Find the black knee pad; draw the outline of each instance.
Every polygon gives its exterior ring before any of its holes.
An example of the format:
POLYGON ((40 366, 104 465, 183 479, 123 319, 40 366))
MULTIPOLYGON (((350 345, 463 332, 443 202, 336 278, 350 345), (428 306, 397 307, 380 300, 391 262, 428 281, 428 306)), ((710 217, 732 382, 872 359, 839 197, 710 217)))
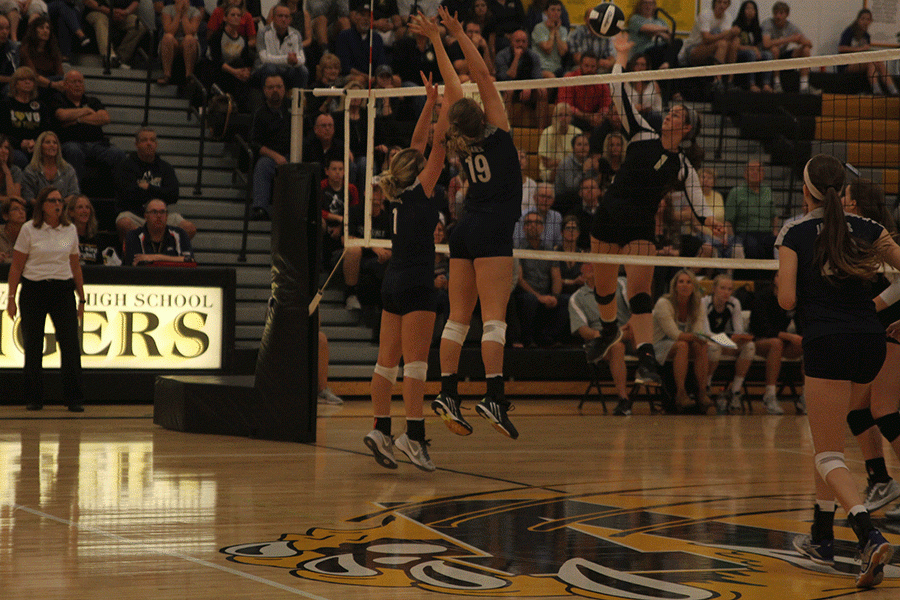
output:
POLYGON ((629 304, 632 314, 646 314, 652 312, 654 304, 650 295, 642 292, 635 295, 629 300, 629 304))
POLYGON ((900 435, 900 413, 894 412, 874 420, 879 428, 883 436, 888 442, 893 443, 900 435))
POLYGON ((858 436, 876 424, 876 422, 869 408, 862 409, 857 409, 849 412, 846 419, 850 429, 854 436, 858 436))
POLYGON ((601 296, 594 291, 594 296, 599 306, 606 305, 612 303, 615 299, 615 293, 601 296))

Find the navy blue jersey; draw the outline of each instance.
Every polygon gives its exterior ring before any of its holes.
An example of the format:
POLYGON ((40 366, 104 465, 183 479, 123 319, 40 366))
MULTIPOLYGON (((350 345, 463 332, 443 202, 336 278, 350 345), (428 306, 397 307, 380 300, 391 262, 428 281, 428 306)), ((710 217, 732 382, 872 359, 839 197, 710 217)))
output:
POLYGON ((389 268, 395 271, 423 267, 433 283, 433 274, 435 253, 434 232, 439 219, 438 210, 432 199, 427 197, 420 182, 416 180, 414 184, 401 192, 397 201, 391 202, 392 228, 391 232, 392 252, 389 268))
POLYGON ((482 145, 470 147, 471 153, 462 161, 462 167, 466 172, 470 183, 465 205, 466 211, 498 214, 503 215, 515 221, 521 216, 522 190, 522 174, 517 151, 510 132, 497 128, 483 140, 482 145))
MULTIPOLYGON (((875 296, 873 282, 858 278, 849 278, 831 282, 824 277, 820 269, 814 263, 815 244, 822 222, 823 208, 811 210, 804 218, 784 225, 774 245, 791 248, 798 256, 796 289, 797 313, 803 324, 804 341, 825 335, 848 333, 884 333, 884 328, 877 317, 873 300, 875 296)), ((844 214, 847 224, 853 236, 871 243, 875 242, 884 231, 884 227, 875 221, 854 215, 844 214)))
MULTIPOLYGON (((663 148, 659 135, 634 108, 633 91, 629 83, 621 82, 610 85, 613 100, 622 119, 626 134, 629 138, 624 160, 617 174, 603 197, 602 204, 624 219, 654 219, 658 205, 666 193, 683 185, 691 208, 701 221, 713 214, 704 199, 699 178, 694 168, 681 152, 670 152, 663 148)), ((621 66, 615 65, 613 73, 621 72, 621 66)))

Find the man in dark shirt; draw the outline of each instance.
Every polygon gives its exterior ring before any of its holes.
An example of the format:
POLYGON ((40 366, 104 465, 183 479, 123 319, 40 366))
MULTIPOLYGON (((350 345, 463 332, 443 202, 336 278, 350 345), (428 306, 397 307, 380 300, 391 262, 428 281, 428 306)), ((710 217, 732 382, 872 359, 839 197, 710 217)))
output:
POLYGON ((197 230, 194 224, 184 219, 182 215, 172 210, 179 197, 179 182, 172 166, 158 156, 156 132, 152 129, 142 128, 136 135, 136 152, 131 153, 117 165, 114 174, 117 216, 116 225, 120 238, 124 241, 129 232, 142 226, 145 220, 141 216, 148 201, 156 199, 162 200, 168 207, 167 225, 182 228, 192 239, 197 230))
POLYGON ((130 231, 124 245, 124 257, 123 264, 128 266, 161 262, 195 262, 189 237, 182 228, 166 225, 168 212, 166 204, 161 200, 150 200, 144 209, 145 221, 142 227, 130 231))
POLYGON ((12 75, 19 65, 19 42, 10 40, 10 23, 6 16, 0 14, 0 93, 6 95, 7 91, 6 87, 8 84, 12 75))
POLYGON ((110 115, 103 104, 96 98, 84 95, 85 83, 83 75, 75 70, 70 70, 65 76, 63 93, 57 94, 55 106, 56 128, 62 147, 63 157, 73 166, 83 186, 88 162, 105 167, 105 177, 111 176, 113 170, 125 157, 125 152, 111 144, 103 131, 103 126, 111 122, 110 115))
MULTIPOLYGON (((271 202, 273 183, 278 166, 288 163, 290 151, 291 127, 290 107, 285 97, 285 84, 283 78, 277 73, 266 77, 263 83, 265 102, 254 114, 251 130, 251 144, 257 151, 258 156, 253 175, 253 220, 269 220, 268 208, 271 202)), ((304 160, 314 160, 305 156, 304 160)))
POLYGON ((383 40, 381 35, 375 35, 371 40, 371 45, 369 38, 369 28, 371 13, 371 5, 369 0, 351 0, 350 5, 350 15, 351 27, 340 32, 336 38, 335 51, 341 62, 342 74, 357 80, 367 86, 368 81, 370 58, 372 73, 379 66, 386 63, 383 40))
MULTIPOLYGON (((343 136, 336 135, 335 121, 330 114, 320 114, 315 120, 312 134, 306 137, 303 144, 303 162, 315 162, 320 164, 320 170, 318 175, 319 181, 327 176, 325 170, 332 160, 344 160, 343 145, 343 136)), ((351 155, 351 159, 348 163, 350 181, 357 181, 357 175, 354 162, 351 155)))

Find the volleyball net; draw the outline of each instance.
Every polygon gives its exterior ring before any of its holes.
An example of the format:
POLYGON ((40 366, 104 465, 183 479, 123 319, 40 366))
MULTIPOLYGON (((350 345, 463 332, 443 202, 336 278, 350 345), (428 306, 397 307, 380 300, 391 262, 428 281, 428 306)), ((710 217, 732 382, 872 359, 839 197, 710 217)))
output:
MULTIPOLYGON (((900 165, 900 97, 874 94, 864 65, 877 62, 896 74, 900 48, 869 52, 663 70, 568 76, 561 78, 496 82, 496 86, 505 101, 523 172, 523 216, 535 210, 544 222, 542 251, 522 242, 526 228, 518 226, 517 258, 724 269, 777 269, 772 244, 784 221, 803 215, 802 166, 815 154, 830 154, 847 164, 848 180, 858 176, 876 182, 884 189, 889 210, 897 206, 900 165), (609 90, 623 87, 631 90, 630 98, 641 121, 658 130, 671 106, 680 104, 700 114, 702 125, 696 140, 703 156, 692 163, 699 176, 688 181, 697 189, 674 189, 662 200, 656 219, 656 254, 642 256, 587 254, 591 214, 614 179, 630 137, 609 90), (716 221, 728 223, 725 229, 713 230, 701 224, 687 199, 703 196, 716 221), (563 222, 579 224, 579 252, 548 250, 565 238, 563 222), (783 92, 764 91, 776 81, 775 74, 783 92)), ((356 98, 366 104, 366 155, 350 157, 349 127, 344 130, 345 187, 358 182, 360 202, 365 202, 364 234, 360 237, 349 232, 349 218, 344 218, 345 246, 389 247, 391 241, 374 237, 371 224, 372 187, 386 162, 384 147, 406 147, 424 101, 423 86, 376 89, 313 90, 314 95, 345 95, 345 108, 356 98), (391 119, 381 117, 385 101, 393 107, 391 119)), ((449 229, 464 209, 465 175, 458 162, 450 159, 436 192, 449 229)), ((294 150, 302 137, 302 116, 295 93, 294 150)), ((465 83, 464 93, 478 99, 477 86, 465 83)))

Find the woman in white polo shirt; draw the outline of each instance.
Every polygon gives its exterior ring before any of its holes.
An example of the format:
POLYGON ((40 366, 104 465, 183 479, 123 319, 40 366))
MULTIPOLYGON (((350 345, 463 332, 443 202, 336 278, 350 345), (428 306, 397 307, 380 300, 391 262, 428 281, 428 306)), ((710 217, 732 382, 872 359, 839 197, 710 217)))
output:
POLYGON ((24 388, 27 410, 40 410, 43 406, 42 358, 44 340, 44 326, 47 314, 51 317, 60 349, 63 386, 69 411, 83 413, 83 399, 78 322, 83 316, 85 300, 76 229, 70 224, 61 193, 55 187, 47 187, 40 191, 35 201, 33 219, 23 225, 15 244, 8 282, 9 286, 7 312, 13 320, 17 314, 16 293, 21 280, 21 327, 23 336, 25 360, 24 371, 25 381, 24 388), (72 297, 73 290, 79 298, 77 310, 72 297))

